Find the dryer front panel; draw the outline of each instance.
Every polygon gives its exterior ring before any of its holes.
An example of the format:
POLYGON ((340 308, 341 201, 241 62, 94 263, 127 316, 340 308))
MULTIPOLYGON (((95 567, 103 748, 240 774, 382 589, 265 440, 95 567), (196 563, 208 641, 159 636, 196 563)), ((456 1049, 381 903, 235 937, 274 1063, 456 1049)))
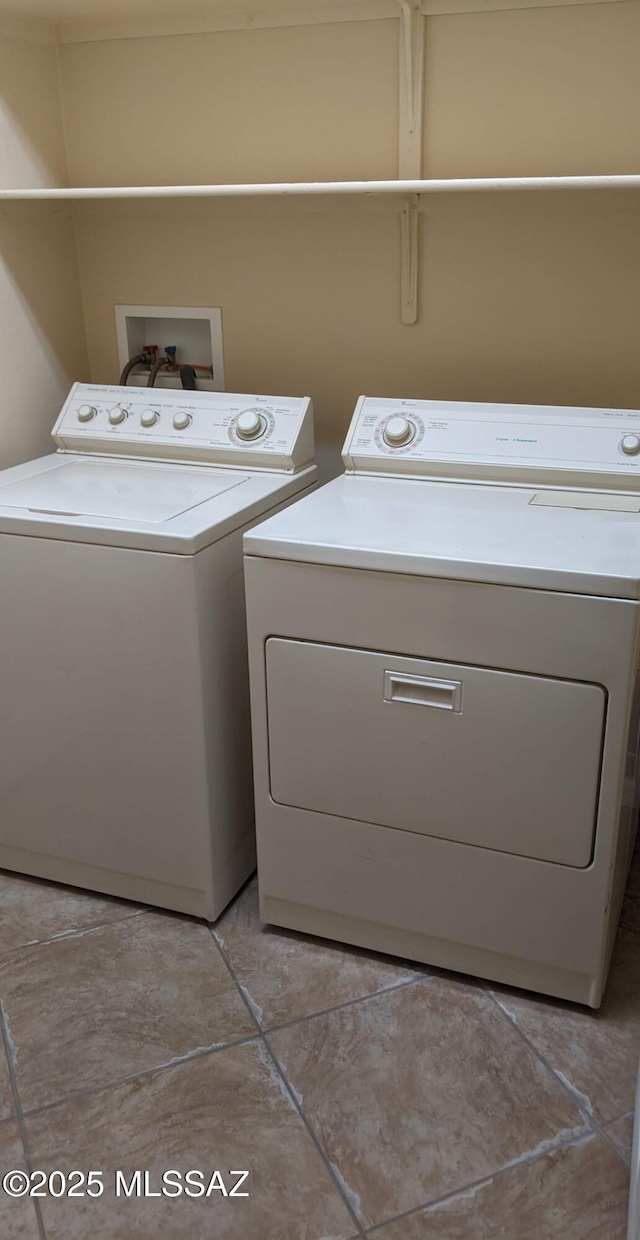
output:
POLYGON ((592 857, 607 695, 599 685, 273 637, 266 644, 270 779, 272 799, 285 805, 391 827, 573 867, 587 867, 592 857))

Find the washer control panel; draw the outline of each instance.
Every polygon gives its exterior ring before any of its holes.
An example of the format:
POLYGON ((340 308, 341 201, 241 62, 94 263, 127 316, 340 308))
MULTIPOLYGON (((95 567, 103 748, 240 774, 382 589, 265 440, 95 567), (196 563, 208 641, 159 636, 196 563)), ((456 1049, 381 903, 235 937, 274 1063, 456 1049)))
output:
POLYGON ((475 479, 481 481, 545 482, 640 490, 640 410, 627 410, 380 399, 360 397, 342 450, 346 471, 475 479))
POLYGON ((314 452, 311 401, 307 398, 277 397, 222 393, 75 384, 51 433, 60 451, 214 462, 251 468, 292 471, 311 463, 314 452))

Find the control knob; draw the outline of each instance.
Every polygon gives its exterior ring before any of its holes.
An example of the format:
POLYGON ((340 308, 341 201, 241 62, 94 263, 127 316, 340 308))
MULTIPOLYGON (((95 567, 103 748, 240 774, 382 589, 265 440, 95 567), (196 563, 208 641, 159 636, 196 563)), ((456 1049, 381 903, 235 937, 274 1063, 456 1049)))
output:
POLYGON ((626 455, 637 455, 640 451, 640 435, 636 434, 627 434, 622 439, 620 445, 621 451, 626 455))
POLYGON ((96 407, 86 404, 84 404, 79 407, 77 414, 78 420, 82 423, 86 423, 92 420, 96 416, 97 412, 96 407))
POLYGON ((386 424, 383 431, 383 436, 384 440, 388 445, 393 447, 402 446, 410 442, 413 438, 415 434, 415 429, 410 421, 404 415, 398 415, 390 418, 386 424))
POLYGON ((160 415, 157 410, 149 408, 143 410, 140 417, 140 422, 143 427, 152 427, 158 420, 160 415))
POLYGON ((243 412, 237 417, 235 425, 238 436, 245 440, 251 440, 260 436, 264 433, 265 425, 263 419, 257 410, 248 410, 243 412))
POLYGON ((192 420, 191 415, 185 410, 178 410, 173 417, 173 425, 175 429, 182 430, 186 429, 190 424, 192 420))
POLYGON ((117 406, 109 411, 109 420, 111 424, 116 425, 122 423, 128 416, 127 410, 121 406, 117 406))

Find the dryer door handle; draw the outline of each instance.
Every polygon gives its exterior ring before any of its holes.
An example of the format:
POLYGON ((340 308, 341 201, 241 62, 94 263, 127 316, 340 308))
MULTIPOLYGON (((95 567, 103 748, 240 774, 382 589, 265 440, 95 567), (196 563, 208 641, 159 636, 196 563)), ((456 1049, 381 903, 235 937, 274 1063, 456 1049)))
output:
POLYGON ((384 702, 412 704, 447 710, 457 713, 462 713, 462 682, 438 679, 429 677, 412 676, 393 671, 386 670, 384 674, 384 702))

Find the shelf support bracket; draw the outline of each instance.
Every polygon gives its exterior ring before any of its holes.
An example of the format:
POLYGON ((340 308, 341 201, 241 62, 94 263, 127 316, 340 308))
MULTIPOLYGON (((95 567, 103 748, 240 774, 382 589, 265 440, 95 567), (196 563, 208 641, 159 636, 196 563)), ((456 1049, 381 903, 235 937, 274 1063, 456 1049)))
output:
MULTIPOLYGON (((424 101, 425 22, 420 0, 398 0, 400 9, 399 50, 399 112, 398 177, 404 180, 419 180, 422 176, 422 140, 424 101)), ((403 201, 400 218, 401 266, 401 321, 405 324, 414 324, 418 318, 419 198, 415 193, 403 201)))
POLYGON ((422 179, 422 141, 424 98, 425 21, 419 0, 398 0, 400 8, 399 71, 400 96, 399 103, 399 160, 398 175, 400 179, 422 179))
POLYGON ((401 236, 401 322, 408 325, 414 324, 417 320, 418 266, 418 234, 419 194, 408 195, 403 203, 400 216, 401 236))

